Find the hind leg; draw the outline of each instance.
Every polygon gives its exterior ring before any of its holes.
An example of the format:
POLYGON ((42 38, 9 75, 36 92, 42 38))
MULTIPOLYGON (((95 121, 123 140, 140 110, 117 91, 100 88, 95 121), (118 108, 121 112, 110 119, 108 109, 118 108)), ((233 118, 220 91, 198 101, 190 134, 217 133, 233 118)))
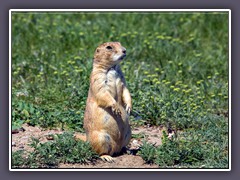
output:
POLYGON ((104 161, 110 162, 114 162, 114 158, 112 156, 108 155, 101 155, 100 158, 104 161))
POLYGON ((111 137, 108 133, 100 131, 94 131, 89 134, 88 139, 94 150, 99 154, 101 159, 106 161, 111 162, 114 160, 111 156, 113 155, 115 145, 111 137))

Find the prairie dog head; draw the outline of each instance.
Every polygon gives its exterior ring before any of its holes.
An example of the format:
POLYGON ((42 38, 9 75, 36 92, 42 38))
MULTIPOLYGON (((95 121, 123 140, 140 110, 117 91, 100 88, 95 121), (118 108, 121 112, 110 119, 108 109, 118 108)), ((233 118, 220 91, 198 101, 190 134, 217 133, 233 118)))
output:
POLYGON ((96 63, 105 67, 111 67, 119 63, 126 55, 126 49, 118 42, 106 42, 97 47, 97 48, 94 55, 94 63, 96 63))

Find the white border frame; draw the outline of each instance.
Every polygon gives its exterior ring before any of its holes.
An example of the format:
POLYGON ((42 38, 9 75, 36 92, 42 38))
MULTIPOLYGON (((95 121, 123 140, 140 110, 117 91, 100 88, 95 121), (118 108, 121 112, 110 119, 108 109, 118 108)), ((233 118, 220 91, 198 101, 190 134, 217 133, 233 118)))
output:
POLYGON ((9 171, 231 171, 231 10, 229 9, 10 9, 9 12, 9 171), (12 12, 158 12, 156 13, 163 12, 228 12, 229 14, 229 27, 228 31, 229 35, 229 57, 228 61, 229 65, 229 78, 228 87, 229 85, 228 94, 229 110, 228 108, 229 115, 229 146, 229 168, 227 169, 123 169, 125 168, 119 169, 100 169, 95 168, 89 169, 80 169, 82 168, 76 169, 33 169, 12 169, 11 156, 12 155, 11 148, 12 144, 11 139, 12 134, 11 133, 11 110, 12 106, 11 101, 12 90, 11 83, 11 68, 12 64, 11 59, 12 61, 11 52, 11 16, 12 12))

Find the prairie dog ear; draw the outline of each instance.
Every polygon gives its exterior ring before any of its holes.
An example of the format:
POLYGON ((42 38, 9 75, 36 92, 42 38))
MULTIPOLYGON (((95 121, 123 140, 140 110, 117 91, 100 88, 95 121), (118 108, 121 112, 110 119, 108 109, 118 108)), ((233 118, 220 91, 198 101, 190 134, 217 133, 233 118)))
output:
POLYGON ((98 47, 96 50, 96 52, 97 54, 100 50, 98 47))

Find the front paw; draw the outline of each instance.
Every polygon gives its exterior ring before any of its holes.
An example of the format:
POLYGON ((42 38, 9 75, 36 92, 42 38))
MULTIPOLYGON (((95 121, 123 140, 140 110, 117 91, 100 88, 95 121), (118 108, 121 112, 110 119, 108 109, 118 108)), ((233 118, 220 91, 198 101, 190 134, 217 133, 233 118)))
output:
POLYGON ((126 107, 125 108, 128 115, 130 115, 131 110, 131 106, 130 106, 126 104, 126 107))
POLYGON ((121 112, 119 104, 116 103, 112 105, 112 110, 114 114, 121 115, 121 112))

